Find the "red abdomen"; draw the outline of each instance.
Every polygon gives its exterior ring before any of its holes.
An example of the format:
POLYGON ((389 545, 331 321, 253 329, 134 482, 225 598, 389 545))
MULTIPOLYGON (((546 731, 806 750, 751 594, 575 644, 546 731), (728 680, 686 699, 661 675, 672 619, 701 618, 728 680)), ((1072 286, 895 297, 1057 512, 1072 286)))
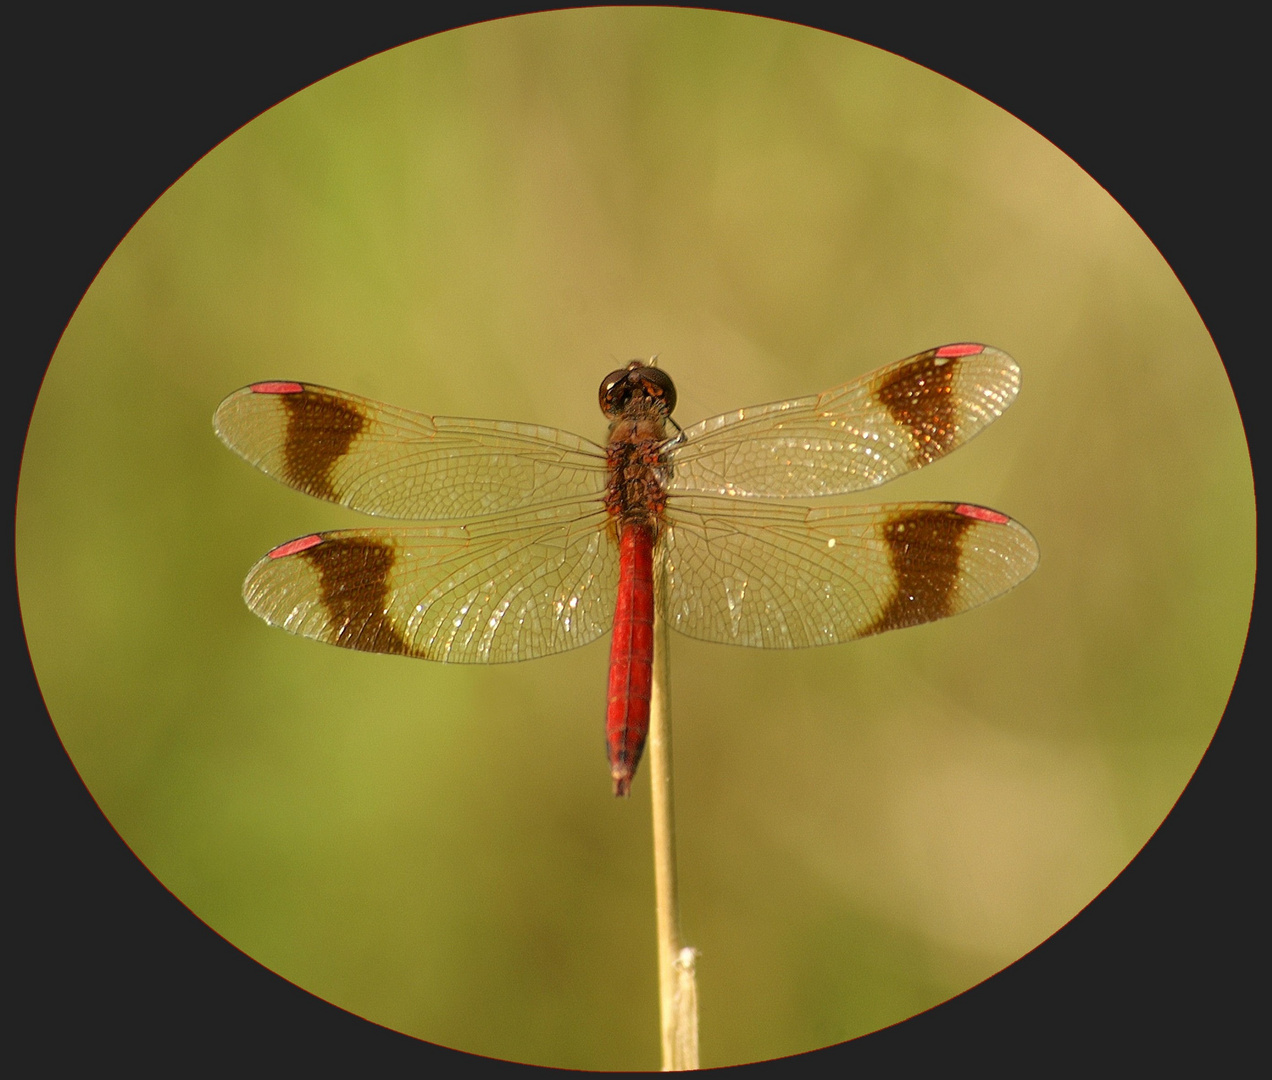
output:
POLYGON ((653 533, 646 525, 630 523, 622 529, 620 540, 620 573, 611 651, 606 728, 608 753, 615 796, 627 796, 632 778, 642 753, 648 730, 652 677, 654 605, 653 574, 653 533))

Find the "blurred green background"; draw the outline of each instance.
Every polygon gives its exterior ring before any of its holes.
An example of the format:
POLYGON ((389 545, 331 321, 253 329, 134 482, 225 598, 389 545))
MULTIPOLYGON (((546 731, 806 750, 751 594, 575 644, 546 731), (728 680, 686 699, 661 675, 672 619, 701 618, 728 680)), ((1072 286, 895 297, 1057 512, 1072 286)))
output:
POLYGON ((699 950, 703 1065, 771 1058, 846 1040, 930 1007, 1001 969, 1068 921, 1130 861, 1176 800, 1219 722, 1242 649, 1254 578, 1254 493, 1239 416, 1216 351, 1183 289, 1144 234, 1088 176, 1041 137, 981 98, 899 58, 819 31, 743 16, 667 8, 545 13, 466 28, 378 55, 290 98, 213 150, 154 206, 105 265, 64 336, 40 394, 23 463, 17 525, 19 586, 31 655, 59 735, 96 800, 135 853, 197 915, 260 962, 341 1007, 418 1037, 489 1056, 583 1069, 659 1067, 647 769, 627 803, 610 798, 602 729, 608 639, 564 656, 483 670, 345 652, 269 629, 242 606, 240 582, 254 559, 286 538, 368 520, 291 492, 250 469, 214 438, 210 415, 224 394, 260 378, 306 379, 427 412, 526 420, 603 438, 595 386, 613 366, 655 352, 678 383, 682 424, 743 405, 818 391, 935 344, 980 339, 1012 352, 1024 371, 1020 400, 992 430, 946 461, 859 501, 953 498, 993 505, 1026 523, 1042 547, 1042 569, 1010 596, 957 619, 840 647, 782 654, 674 640, 672 656, 684 937, 699 950))

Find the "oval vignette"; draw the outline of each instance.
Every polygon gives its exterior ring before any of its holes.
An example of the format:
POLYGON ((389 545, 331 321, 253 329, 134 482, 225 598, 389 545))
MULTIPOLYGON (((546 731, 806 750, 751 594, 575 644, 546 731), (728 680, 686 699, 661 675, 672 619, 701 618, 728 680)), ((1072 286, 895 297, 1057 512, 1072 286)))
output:
MULTIPOLYGON (((197 543, 189 542, 183 546, 172 540, 163 544, 163 552, 180 552, 183 561, 199 558, 209 545, 220 543, 223 538, 217 534, 218 520, 227 533, 243 530, 245 521, 251 521, 251 514, 263 513, 272 516, 276 524, 282 517, 274 505, 286 502, 285 493, 281 489, 273 489, 270 485, 256 483, 256 479, 248 475, 248 469, 235 469, 231 461, 223 461, 216 457, 220 448, 216 446, 207 429, 206 418, 204 419, 203 427, 193 433, 192 440, 186 444, 184 428, 175 434, 172 431, 162 431, 164 439, 172 440, 171 444, 161 441, 157 444, 161 450, 164 446, 180 446, 181 452, 188 455, 183 460, 197 462, 201 478, 214 477, 211 482, 220 518, 210 515, 205 520, 199 516, 200 509, 195 499, 195 505, 190 505, 192 495, 181 489, 172 489, 173 499, 163 505, 177 505, 179 508, 178 516, 184 514, 189 520, 182 523, 186 530, 197 538, 197 543), (232 507, 240 494, 245 494, 248 488, 256 485, 253 490, 259 493, 259 498, 253 497, 251 511, 244 509, 238 513, 234 513, 232 510, 227 513, 221 507, 232 507), (208 443, 206 447, 198 445, 198 440, 208 443)), ((280 367, 275 357, 269 353, 268 346, 277 342, 261 329, 259 322, 253 324, 253 335, 247 338, 252 344, 241 346, 243 350, 233 361, 233 365, 229 370, 236 371, 250 364, 255 369, 248 372, 247 378, 236 381, 229 374, 203 377, 192 380, 180 372, 152 376, 151 386, 158 382, 162 391, 175 393, 179 400, 183 393, 189 400, 182 400, 181 412, 183 418, 187 413, 193 415, 205 404, 202 397, 214 384, 226 391, 251 380, 253 377, 272 377, 275 374, 319 381, 330 381, 327 377, 317 378, 316 373, 305 368, 305 355, 298 353, 289 357, 287 365, 280 367)), ((105 753, 110 756, 109 748, 103 744, 106 736, 112 733, 82 732, 80 735, 69 734, 64 730, 59 705, 51 703, 50 708, 72 758, 79 769, 90 789, 109 815, 112 822, 135 850, 140 849, 149 853, 146 859, 147 865, 152 865, 156 861, 162 862, 162 858, 156 859, 154 851, 162 849, 163 840, 171 842, 172 837, 158 827, 158 837, 150 840, 136 841, 131 831, 142 827, 137 823, 144 822, 145 815, 136 804, 128 805, 122 793, 126 786, 121 777, 126 777, 126 773, 121 773, 120 776, 108 776, 104 796, 93 782, 95 768, 91 762, 93 753, 105 753), (81 757, 86 755, 89 761, 87 766, 81 757), (112 804, 118 802, 122 810, 112 804)), ((750 825, 748 849, 760 847, 759 837, 768 837, 767 843, 775 843, 793 859, 803 859, 812 868, 801 881, 806 884, 809 896, 814 898, 814 905, 824 918, 829 918, 831 912, 852 912, 856 907, 870 908, 878 899, 854 893, 851 884, 846 885, 841 882, 833 889, 822 884, 824 891, 834 896, 848 897, 852 901, 844 903, 838 908, 820 892, 817 885, 828 873, 824 866, 819 866, 817 858, 802 850, 798 842, 791 834, 766 832, 760 826, 750 825)), ((241 544, 235 541, 237 545, 235 557, 222 559, 228 569, 236 566, 243 570, 256 557, 277 541, 284 539, 287 535, 300 535, 306 528, 334 528, 335 519, 330 508, 317 503, 301 504, 298 499, 292 505, 294 506, 294 512, 286 520, 299 523, 298 527, 290 534, 284 530, 282 533, 277 532, 277 525, 262 524, 259 528, 254 525, 241 544), (249 552, 245 563, 240 552, 249 552)), ((935 490, 952 498, 975 499, 977 502, 985 501, 995 506, 1002 506, 1021 519, 1033 525, 1034 514, 1026 512, 1018 501, 1004 502, 1004 499, 995 493, 1000 490, 1007 490, 1017 494, 1023 488, 1010 486, 1005 481, 997 481, 1005 486, 996 488, 991 486, 994 480, 985 481, 978 480, 969 485, 963 473, 955 475, 955 466, 952 460, 947 468, 941 468, 939 471, 935 470, 931 482, 935 485, 935 490)), ((1035 360, 1031 367, 1028 350, 1013 346, 1000 335, 971 326, 965 330, 955 327, 950 334, 938 335, 932 341, 925 341, 918 344, 931 344, 944 338, 958 340, 961 335, 989 340, 1009 348, 1020 359, 1025 368, 1025 379, 1022 399, 1014 411, 1021 411, 1019 407, 1025 403, 1034 385, 1040 384, 1040 393, 1045 393, 1048 386, 1046 361, 1035 360)), ((76 516, 82 531, 86 522, 93 522, 89 531, 98 537, 118 542, 121 538, 133 541, 135 553, 154 555, 153 549, 159 539, 170 540, 165 533, 163 537, 142 537, 139 543, 134 534, 140 530, 129 531, 127 527, 121 529, 101 518, 101 507, 89 500, 93 513, 87 514, 81 509, 76 516)), ((234 638, 233 642, 218 645, 219 652, 216 655, 226 657, 239 656, 239 650, 254 650, 264 631, 241 618, 242 612, 232 610, 233 604, 226 604, 225 623, 231 628, 217 631, 215 633, 234 638)), ((594 428, 587 427, 588 419, 574 420, 572 412, 569 416, 553 414, 550 405, 542 405, 533 397, 527 399, 528 404, 522 406, 523 409, 538 410, 533 416, 509 412, 510 406, 504 405, 490 414, 499 416, 508 416, 514 419, 534 419, 536 422, 548 423, 579 431, 587 435, 594 428)), ((875 365, 876 360, 879 364, 903 355, 897 351, 896 355, 886 355, 867 350, 864 347, 859 351, 854 342, 853 334, 846 334, 845 339, 850 345, 840 360, 852 369, 843 371, 844 379, 859 374, 875 365)), ((431 411, 443 411, 440 407, 434 410, 431 394, 425 392, 427 383, 399 392, 392 389, 392 379, 380 375, 388 381, 388 388, 382 392, 377 390, 377 395, 402 405, 417 406, 431 411)), ((154 501, 139 481, 131 486, 123 484, 118 492, 112 491, 112 495, 118 495, 119 500, 124 504, 120 512, 145 513, 148 504, 154 501)), ((478 388, 478 392, 484 392, 485 384, 476 372, 471 373, 471 381, 459 381, 453 387, 442 381, 442 390, 454 396, 448 399, 458 402, 454 406, 447 406, 447 411, 460 411, 464 401, 473 401, 474 387, 478 388)), ((373 669, 369 675, 351 674, 358 686, 373 687, 377 681, 400 678, 413 683, 415 693, 419 690, 415 675, 399 676, 398 669, 383 666, 373 669)), ((722 400, 712 397, 708 399, 705 391, 700 391, 700 399, 706 402, 703 407, 695 409, 696 416, 690 420, 728 407, 751 402, 751 397, 744 394, 735 400, 731 393, 722 400)), ((991 738, 983 738, 979 744, 987 753, 994 753, 1010 757, 1014 750, 1028 760, 1028 746, 1019 740, 1009 741, 1006 745, 991 738)), ((939 651, 941 648, 952 648, 956 644, 954 637, 942 638, 940 643, 931 641, 921 646, 915 646, 907 653, 906 664, 895 665, 900 672, 911 669, 906 666, 917 662, 913 658, 914 656, 923 657, 927 654, 939 651)), ((601 344, 596 344, 591 354, 571 357, 571 362, 577 365, 578 370, 585 373, 593 369, 601 369, 606 361, 597 355, 601 348, 610 347, 610 339, 597 339, 601 344)), ((827 973, 818 970, 817 965, 806 962, 792 985, 812 988, 825 982, 827 973)), ((586 720, 590 716, 586 708, 580 709, 580 723, 570 725, 571 730, 565 733, 570 739, 595 743, 595 724, 589 728, 586 720)), ((586 789, 586 780, 581 782, 584 788, 583 797, 578 802, 581 813, 608 813, 608 803, 604 799, 595 798, 596 792, 586 789)), ((171 671, 171 667, 165 666, 166 662, 170 662, 172 658, 169 652, 164 651, 174 647, 170 641, 161 641, 155 646, 153 651, 153 659, 157 662, 148 668, 153 673, 158 673, 160 676, 171 671)), ((745 905, 745 898, 740 899, 726 891, 725 902, 720 906, 720 918, 731 915, 734 919, 750 915, 745 905)), ((641 911, 645 892, 648 892, 645 880, 639 873, 630 874, 630 879, 620 881, 624 890, 640 894, 638 898, 642 904, 633 904, 631 910, 639 913, 641 911)), ((163 760, 162 738, 152 730, 137 739, 146 742, 145 755, 138 754, 139 757, 144 756, 147 761, 153 761, 156 755, 163 760)), ((283 638, 281 642, 269 641, 260 642, 260 647, 265 650, 276 650, 270 654, 274 659, 270 662, 277 663, 289 663, 288 647, 295 643, 283 638)), ((168 873, 159 875, 184 902, 188 903, 189 877, 183 878, 177 873, 178 882, 173 882, 174 872, 172 867, 167 867, 168 873)), ((202 649, 215 634, 204 625, 202 628, 184 627, 193 648, 202 649)), ((205 893, 195 892, 199 898, 190 906, 216 929, 218 920, 215 912, 209 917, 209 903, 215 906, 205 893)), ((878 652, 871 652, 871 661, 845 661, 860 665, 851 671, 854 685, 862 679, 871 670, 872 663, 887 663, 878 652)), ((679 760, 681 768, 691 770, 697 744, 688 736, 680 736, 678 741, 690 744, 679 760)), ((179 687, 164 685, 162 676, 156 679, 159 684, 159 691, 170 696, 158 698, 161 705, 166 701, 168 709, 173 707, 173 700, 179 700, 179 687)), ((640 940, 635 940, 632 945, 633 958, 645 956, 645 966, 652 966, 652 939, 647 950, 640 940)), ((24 614, 27 616, 29 634, 33 623, 39 623, 39 617, 28 611, 28 581, 24 577, 20 583, 23 591, 23 603, 24 603, 24 614)), ((986 454, 985 468, 989 469, 992 475, 993 463, 988 459, 992 459, 996 455, 990 439, 980 440, 980 443, 989 445, 978 445, 977 452, 986 454)), ((786 393, 815 389, 820 384, 808 381, 806 376, 801 375, 796 386, 784 387, 779 393, 786 393)), ((910 731, 908 735, 917 745, 926 737, 928 741, 925 745, 946 745, 944 742, 933 743, 931 740, 942 734, 938 732, 935 737, 931 731, 910 731)), ((730 671, 735 671, 737 661, 719 656, 714 652, 700 658, 711 664, 719 663, 721 666, 727 666, 730 671)), ((585 670, 590 667, 592 670, 590 675, 580 675, 580 686, 586 685, 588 679, 598 683, 602 678, 597 672, 600 670, 595 662, 585 663, 579 670, 585 670)), ((148 460, 145 451, 128 446, 124 447, 124 461, 148 460), (137 456, 128 459, 129 452, 137 456)), ((351 389, 371 388, 360 386, 354 380, 359 378, 359 368, 355 366, 352 375, 345 375, 343 382, 337 382, 336 385, 346 385, 351 389)), ((798 734, 793 740, 797 745, 800 739, 815 734, 815 724, 800 725, 798 734)), ((815 820, 824 820, 816 815, 825 813, 824 808, 803 806, 799 811, 815 820)), ((28 572, 23 563, 22 520, 19 521, 19 569, 21 575, 28 572)), ((1013 454, 1029 457, 1028 441, 1012 443, 1013 454)), ((109 614, 110 595, 95 595, 92 600, 109 614)), ((760 775, 748 770, 746 760, 727 759, 736 767, 741 769, 744 776, 760 775)), ((539 684, 548 680, 548 676, 532 676, 527 668, 526 676, 537 693, 539 684)), ((287 740, 279 739, 266 747, 271 753, 285 751, 287 740)), ((39 646, 33 645, 32 653, 36 656, 37 670, 41 672, 42 684, 45 678, 39 646)), ((328 659, 325 655, 316 655, 312 661, 312 670, 322 670, 328 659)), ((702 910, 695 916, 690 906, 690 900, 686 897, 686 920, 706 918, 702 910)), ((193 746, 183 745, 178 759, 187 759, 189 754, 199 749, 197 743, 193 746)), ((692 820, 686 809, 682 809, 682 831, 690 832, 689 820, 692 820)), ((136 280, 113 283, 115 288, 126 291, 128 287, 137 288, 136 280)), ((373 810, 363 803, 351 808, 355 819, 358 813, 370 813, 373 810)), ((515 684, 510 683, 500 688, 499 691, 487 691, 489 693, 515 694, 515 684)), ((470 771, 464 775, 470 780, 481 774, 474 763, 466 766, 470 771)), ((705 813, 699 828, 705 830, 708 825, 715 824, 715 819, 705 813)), ((984 622, 978 623, 980 634, 992 637, 993 631, 984 622)), ((1042 538, 1045 568, 1048 559, 1052 555, 1046 539, 1042 538)), ((751 857, 754 861, 748 865, 762 867, 764 860, 759 857, 761 853, 752 852, 751 857)), ((167 792, 170 797, 173 793, 160 782, 152 799, 167 792)), ((591 384, 584 382, 582 391, 578 395, 586 403, 591 384)), ((195 808, 187 803, 182 807, 182 814, 192 818, 195 808)), ((681 366, 693 360, 687 350, 681 349, 681 366)), ((775 751, 774 746, 781 747, 781 742, 776 742, 761 751, 771 757, 775 751)), ((28 463, 24 462, 24 498, 27 496, 26 486, 31 480, 26 471, 28 463)), ((696 342, 692 329, 676 331, 683 336, 696 342)), ((229 600, 237 602, 237 583, 232 583, 229 600)), ((704 1058, 704 1064, 728 1064, 730 1061, 724 1056, 717 1062, 704 1058)), ((841 999, 850 1000, 851 994, 845 994, 843 986, 831 987, 841 994, 841 999)), ((360 356, 359 363, 365 365, 375 364, 374 358, 360 356)), ((570 860, 558 854, 555 859, 556 863, 569 866, 570 860)), ((541 1063, 563 1063, 554 1058, 550 1054, 541 1059, 541 1063)), ((214 590, 210 586, 205 588, 202 587, 199 596, 214 595, 214 590)), ((226 830, 224 836, 234 836, 233 825, 221 825, 226 830)), ((677 368, 678 385, 684 383, 685 376, 680 367, 677 368)), ((807 674, 806 665, 796 660, 798 673, 807 674)), ((712 373, 709 367, 704 368, 700 381, 705 381, 712 373)), ((698 759, 703 760, 707 757, 707 743, 702 744, 703 746, 698 759)), ((472 754, 475 759, 484 756, 480 744, 472 754)), ((57 678, 74 678, 74 673, 57 672, 57 678)), ((258 795, 271 785, 266 784, 263 787, 248 788, 258 795)), ((222 915, 222 919, 230 918, 231 922, 242 917, 240 914, 222 915)), ((632 836, 640 839, 644 829, 632 829, 632 836)), ((481 1052, 482 1046, 463 1045, 463 1048, 481 1052)), ((23 504, 19 506, 20 515, 32 512, 23 504)), ((286 911, 286 904, 272 914, 276 921, 279 917, 279 911, 286 911)), ((300 734, 302 729, 294 728, 288 731, 289 736, 300 734)), ((624 348, 628 346, 616 339, 612 347, 624 348)), ((144 371, 132 377, 144 383, 144 371)), ((265 880, 260 876, 266 864, 261 862, 257 880, 265 880)), ((646 332, 642 325, 632 332, 638 335, 646 332)), ((590 773, 586 768, 580 770, 579 776, 588 777, 590 773)), ((1017 425, 1026 423, 1020 417, 1011 417, 1017 425)), ((1125 732, 1119 733, 1125 741, 1134 742, 1125 732)), ((772 678, 780 677, 780 668, 769 674, 772 678)), ((647 1038, 643 1033, 633 1033, 633 1039, 647 1038)), ((216 745, 205 748, 210 754, 215 755, 216 745)), ((643 340, 630 347, 632 350, 638 351, 637 346, 643 347, 643 340)), ((951 633, 957 633, 954 629, 962 625, 957 621, 952 624, 951 633)), ((702 763, 696 767, 698 775, 704 775, 702 763)), ((173 633, 170 629, 159 637, 170 638, 173 633)), ((799 774, 798 770, 790 768, 790 776, 797 777, 799 774)), ((979 314, 990 323, 994 320, 988 314, 979 314)), ((494 913, 487 913, 486 918, 493 921, 487 925, 493 925, 494 913)), ((173 571, 168 564, 164 565, 164 572, 171 574, 173 571)), ((891 499, 894 496, 891 490, 881 498, 891 499)), ((51 513, 52 511, 46 511, 43 504, 38 505, 41 513, 51 513)), ((426 1038, 430 1037, 427 1032, 412 1032, 426 1038)), ((368 748, 364 746, 357 747, 362 753, 368 753, 368 748)), ((238 766, 250 772, 250 763, 238 766)), ((1218 720, 1218 712, 1211 718, 1211 729, 1214 721, 1218 720)), ((737 805, 736 798, 726 804, 733 807, 737 805)), ((1132 840, 1127 846, 1133 849, 1138 845, 1132 840)), ((643 1067, 652 1067, 656 1062, 645 1062, 643 1067)), ((97 770, 109 772, 105 766, 97 766, 97 770)), ((733 847, 729 847, 729 855, 737 854, 733 847)), ((836 942, 835 948, 845 947, 842 942, 836 942)), ((136 614, 136 609, 128 608, 128 614, 136 614)), ((144 400, 138 402, 141 407, 150 403, 144 400)), ((896 762, 891 762, 890 767, 900 769, 896 762)), ((245 783, 243 776, 238 776, 238 783, 245 783)), ((410 358, 419 367, 418 357, 410 358)), ((1012 498, 1019 500, 1022 496, 1014 493, 1012 498)), ((744 654, 741 661, 744 664, 749 657, 744 654)), ((171 476, 162 477, 167 482, 171 483, 171 476)), ((1050 718, 1049 723, 1058 723, 1055 717, 1050 718)), ((1010 790, 1010 784, 997 790, 1010 790)), ((736 237, 726 237, 726 240, 738 241, 736 237)), ((517 358, 518 362, 525 363, 525 357, 517 358)), ((1140 844, 1147 835, 1138 836, 1140 844)), ((597 1065, 592 1067, 623 1067, 623 1066, 609 1066, 597 1065)), ((283 337, 283 331, 276 331, 279 338, 283 337)), ((282 964, 271 965, 278 971, 282 964)), ((204 836, 204 842, 210 842, 210 836, 204 836)), ((235 941, 236 934, 226 934, 235 941)), ((528 873, 525 881, 534 880, 528 873)), ((797 760, 802 760, 799 752, 795 754, 797 760)), ((616 876, 624 872, 621 869, 615 871, 616 876)), ((752 356, 745 357, 749 364, 753 358, 752 356)), ((787 358, 779 355, 777 359, 785 361, 787 358)), ((473 411, 474 405, 467 406, 468 411, 473 411)), ((565 805, 573 808, 574 803, 568 802, 565 805)), ((63 346, 74 343, 64 340, 63 346)), ((41 399, 41 407, 45 406, 45 399, 41 399)), ((809 1044, 805 1049, 812 1049, 814 1044, 809 1044)), ((103 282, 94 285, 95 291, 103 282)), ((119 729, 114 727, 113 732, 117 735, 119 729)), ((767 350, 766 357, 775 350, 767 350)), ((677 659, 677 654, 673 652, 673 661, 677 659)), ((270 783, 281 783, 277 778, 270 783)), ((532 1055, 525 1060, 536 1060, 532 1055)), ((753 364, 755 367, 762 367, 758 362, 753 364)), ((1233 671, 1235 671, 1235 658, 1233 658, 1233 671)), ((636 966, 638 961, 633 959, 632 964, 636 966)), ((1043 502, 1035 503, 1036 506, 1044 505, 1043 502)), ((483 363, 490 362, 483 356, 483 363)), ((46 695, 51 691, 45 686, 46 695)), ((187 330, 187 333, 195 334, 193 330, 187 330)), ((309 761, 309 767, 317 767, 309 761)), ((565 743, 564 736, 558 741, 565 743)), ((1156 767, 1161 768, 1161 763, 1157 762, 1156 767)), ((191 867, 184 868, 188 874, 191 867)), ((305 986, 305 981, 296 980, 305 986)), ((209 502, 212 501, 213 496, 208 496, 209 502)), ((709 337, 710 335, 703 332, 704 337, 709 337)), ((155 348, 148 338, 148 344, 155 348)), ((789 379, 789 372, 783 374, 789 379)), ((132 383, 126 388, 132 390, 132 383)), ((999 426, 1006 426, 1006 420, 999 426)), ((343 737, 349 737, 345 730, 343 737)), ((163 201, 155 209, 163 206, 163 201)), ((36 479, 40 479, 40 474, 36 474, 36 479)), ((678 674, 678 678, 683 678, 683 674, 678 674)), ((682 853, 682 861, 687 857, 682 853)), ((1018 439, 1024 439, 1025 436, 1018 436, 1018 439)), ((148 593, 145 598, 152 599, 148 593)), ((584 755, 585 766, 588 762, 584 755)), ((573 381, 579 381, 571 375, 573 381)), ((912 836, 912 832, 903 835, 912 836)), ((875 925, 867 921, 866 925, 875 925)), ((330 363, 329 359, 321 362, 330 363)), ((157 828, 151 823, 150 828, 157 828)), ((362 1015, 369 1014, 363 1010, 362 1015)), ((456 918, 453 914, 447 917, 456 918)), ((595 765, 595 761, 591 761, 590 764, 595 765)), ((742 977, 743 973, 739 973, 739 977, 742 977)), ((154 317, 154 313, 151 313, 151 317, 154 317)), ((46 386, 50 386, 50 383, 46 383, 46 386)))

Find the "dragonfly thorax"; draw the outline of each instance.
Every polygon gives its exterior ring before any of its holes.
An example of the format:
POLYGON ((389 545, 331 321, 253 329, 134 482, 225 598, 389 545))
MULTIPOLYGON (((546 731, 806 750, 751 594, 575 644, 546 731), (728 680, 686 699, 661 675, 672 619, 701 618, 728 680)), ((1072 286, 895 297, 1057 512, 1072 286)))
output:
POLYGON ((667 442, 665 416, 660 415, 660 407, 651 409, 646 405, 647 415, 632 417, 623 416, 613 422, 606 451, 608 474, 606 508, 620 526, 639 524, 647 526, 657 537, 660 519, 666 503, 666 484, 669 468, 664 451, 667 442))

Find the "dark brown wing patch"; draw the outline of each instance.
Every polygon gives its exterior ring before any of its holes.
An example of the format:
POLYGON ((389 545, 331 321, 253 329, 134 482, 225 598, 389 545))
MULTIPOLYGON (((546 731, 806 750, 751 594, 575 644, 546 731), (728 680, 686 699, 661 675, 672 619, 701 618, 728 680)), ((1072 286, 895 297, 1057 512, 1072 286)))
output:
POLYGON ((332 501, 340 501, 332 486, 331 472, 334 466, 348 451, 353 441, 363 429, 366 419, 352 402, 307 387, 304 392, 284 394, 279 397, 286 407, 288 419, 285 439, 283 477, 288 484, 311 495, 332 501))
POLYGON ((958 579, 963 535, 974 522, 973 518, 954 509, 920 509, 905 511, 889 519, 882 527, 895 580, 894 591, 878 617, 866 632, 871 634, 933 621, 955 613, 954 590, 958 579))
POLYGON ((364 538, 334 537, 297 553, 296 557, 304 558, 318 572, 321 600, 336 630, 335 637, 327 639, 334 644, 365 651, 409 656, 413 652, 388 615, 390 601, 388 579, 395 560, 394 550, 386 544, 364 538))
POLYGON ((931 350, 905 366, 890 372, 875 390, 876 397, 884 406, 895 423, 909 431, 914 441, 913 466, 920 467, 929 464, 949 451, 958 441, 957 404, 953 391, 954 376, 959 364, 957 357, 937 355, 940 350, 931 350))

